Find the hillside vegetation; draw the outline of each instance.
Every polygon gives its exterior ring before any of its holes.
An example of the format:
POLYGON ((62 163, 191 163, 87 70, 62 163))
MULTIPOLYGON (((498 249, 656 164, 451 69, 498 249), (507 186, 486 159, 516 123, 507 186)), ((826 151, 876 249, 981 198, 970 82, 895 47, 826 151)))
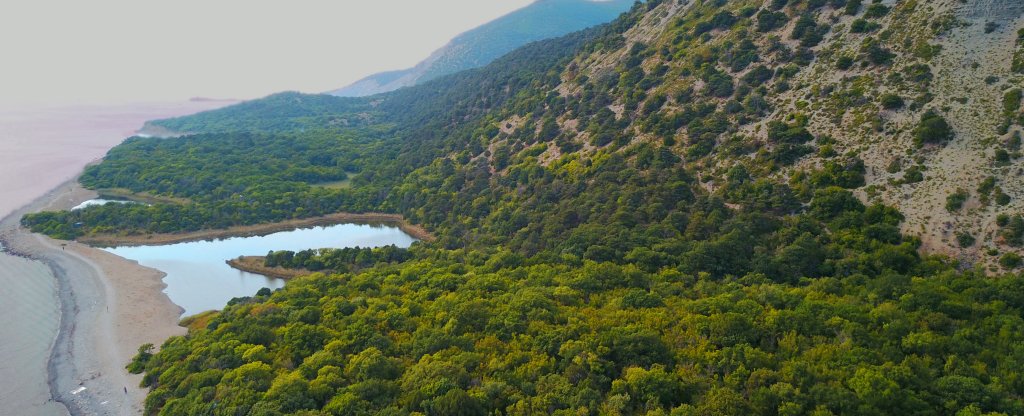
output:
MULTIPOLYGON (((284 94, 240 106, 156 124, 203 134, 174 140, 132 139, 83 176, 83 183, 191 199, 182 206, 107 206, 26 216, 24 223, 36 230, 64 236, 212 227, 311 215, 324 210, 374 210, 401 213, 439 237, 398 256, 348 253, 323 272, 293 280, 281 290, 238 299, 185 336, 169 339, 158 352, 143 348, 129 369, 145 373, 148 412, 168 414, 671 414, 675 415, 920 414, 1024 414, 1024 303, 1020 248, 1024 241, 1018 174, 1024 7, 996 0, 985 8, 956 1, 756 0, 666 1, 644 2, 608 25, 520 48, 489 66, 365 100, 284 94), (312 184, 358 171, 347 188, 325 190, 312 184), (190 210, 182 226, 154 216, 166 209, 190 210), (194 180, 221 161, 216 179, 194 180), (267 194, 264 183, 282 188, 267 194)), ((285 252, 269 256, 276 266, 301 267, 327 252, 306 252, 301 265, 285 252)))

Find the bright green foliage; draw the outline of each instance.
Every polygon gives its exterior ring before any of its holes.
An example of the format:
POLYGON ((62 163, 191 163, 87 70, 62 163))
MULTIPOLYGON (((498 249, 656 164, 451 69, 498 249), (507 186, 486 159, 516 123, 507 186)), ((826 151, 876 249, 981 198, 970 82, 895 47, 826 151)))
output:
MULTIPOLYGON (((322 409, 333 415, 352 411, 442 414, 524 414, 574 409, 590 415, 612 407, 629 414, 694 406, 716 415, 741 409, 750 414, 773 414, 783 401, 792 409, 826 409, 836 414, 848 412, 893 414, 954 412, 969 406, 1012 414, 1023 411, 1016 348, 1024 341, 1022 277, 1011 275, 996 279, 954 272, 950 267, 882 243, 877 253, 864 257, 831 242, 823 247, 826 259, 844 251, 855 256, 830 259, 827 276, 795 283, 775 283, 756 273, 724 279, 666 269, 651 274, 630 266, 576 260, 557 265, 537 256, 499 267, 468 251, 423 251, 414 262, 374 268, 357 275, 314 276, 295 280, 273 295, 242 300, 222 311, 207 327, 168 341, 146 365, 146 384, 163 394, 148 407, 165 413, 197 411, 217 402, 217 414, 322 409), (650 299, 643 307, 627 307, 639 293, 650 299), (313 320, 292 320, 311 308, 320 312, 313 320), (200 373, 212 376, 199 384, 200 373)), ((834 231, 861 240, 870 227, 834 231)), ((785 264, 808 257, 807 251, 785 255, 785 264)))

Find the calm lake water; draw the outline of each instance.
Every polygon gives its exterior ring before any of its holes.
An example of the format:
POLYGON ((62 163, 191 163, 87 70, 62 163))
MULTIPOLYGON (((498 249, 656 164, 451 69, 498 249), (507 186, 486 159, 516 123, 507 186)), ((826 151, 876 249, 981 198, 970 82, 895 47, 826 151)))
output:
POLYGON ((186 316, 209 310, 222 309, 231 298, 254 295, 259 289, 266 287, 274 289, 284 286, 284 280, 240 271, 227 265, 225 261, 243 255, 264 255, 271 250, 289 250, 296 251, 314 248, 375 247, 390 245, 406 248, 416 240, 396 227, 364 224, 341 224, 330 226, 299 229, 252 237, 235 237, 221 240, 189 242, 165 245, 105 248, 104 250, 125 258, 135 260, 144 266, 163 271, 168 275, 163 279, 168 286, 165 290, 172 302, 184 308, 186 316))

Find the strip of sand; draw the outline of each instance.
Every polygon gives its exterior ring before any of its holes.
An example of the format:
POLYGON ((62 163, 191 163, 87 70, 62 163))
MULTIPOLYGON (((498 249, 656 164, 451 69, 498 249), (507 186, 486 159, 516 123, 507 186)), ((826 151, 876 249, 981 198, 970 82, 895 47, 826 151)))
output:
POLYGON ((60 307, 59 330, 51 351, 48 364, 48 382, 52 399, 64 405, 70 415, 101 414, 136 415, 141 413, 146 391, 138 387, 142 376, 128 374, 124 368, 141 344, 148 343, 159 345, 169 336, 185 334, 185 329, 177 325, 182 310, 163 293, 162 273, 79 243, 59 241, 29 232, 19 226, 18 219, 25 213, 41 210, 68 209, 95 196, 94 192, 81 189, 73 179, 0 222, 0 238, 9 252, 41 262, 53 270, 60 307))

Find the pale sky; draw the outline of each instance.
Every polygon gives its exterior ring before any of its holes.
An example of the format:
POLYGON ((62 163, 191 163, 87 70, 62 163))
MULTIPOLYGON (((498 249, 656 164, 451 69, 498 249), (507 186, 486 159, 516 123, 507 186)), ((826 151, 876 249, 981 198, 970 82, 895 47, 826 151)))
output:
POLYGON ((529 0, 283 0, 277 1, 255 0, 10 0, 0 3, 0 106, 53 105, 181 100, 197 96, 219 98, 253 98, 284 90, 321 92, 337 88, 377 71, 410 67, 456 35, 533 2, 529 0))

